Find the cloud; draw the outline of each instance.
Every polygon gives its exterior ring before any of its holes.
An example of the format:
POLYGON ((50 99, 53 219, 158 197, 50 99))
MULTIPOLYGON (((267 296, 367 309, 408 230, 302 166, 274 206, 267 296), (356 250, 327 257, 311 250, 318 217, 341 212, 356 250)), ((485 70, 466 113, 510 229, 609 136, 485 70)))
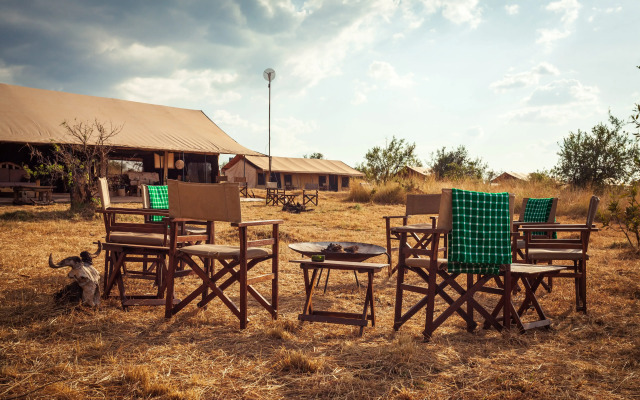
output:
POLYGON ((392 65, 386 62, 378 61, 374 61, 369 67, 368 75, 374 80, 382 82, 391 87, 407 88, 413 85, 413 74, 410 73, 401 77, 392 65))
POLYGON ((7 66, 1 59, 0 61, 0 82, 5 83, 10 83, 14 82, 15 77, 24 69, 24 67, 15 65, 11 66, 7 66))
POLYGON ((511 4, 513 5, 505 5, 505 9, 508 15, 515 15, 519 13, 519 5, 515 4, 511 4))
POLYGON ((546 28, 538 29, 538 38, 535 42, 546 46, 551 46, 554 42, 567 37, 573 33, 573 26, 578 17, 580 8, 582 7, 577 0, 559 0, 548 4, 545 8, 548 11, 561 14, 561 28, 546 28))
POLYGON ((478 0, 423 0, 415 3, 408 2, 402 5, 405 18, 412 22, 412 27, 417 27, 421 25, 424 20, 423 15, 432 15, 441 12, 444 18, 457 25, 467 24, 470 28, 475 29, 482 21, 482 10, 478 5, 478 0))
POLYGON ((531 70, 519 73, 505 75, 501 80, 491 83, 490 88, 497 92, 505 92, 511 89, 527 87, 537 84, 543 75, 558 75, 559 71, 556 67, 548 63, 543 62, 532 68, 531 70))
POLYGON ((599 89, 594 86, 587 86, 574 79, 561 79, 536 88, 532 93, 523 100, 523 107, 505 114, 506 119, 531 122, 543 122, 557 124, 576 118, 583 118, 588 115, 599 112, 599 89))
POLYGON ((169 104, 173 102, 186 102, 192 104, 200 104, 205 101, 217 104, 223 104, 239 100, 241 96, 237 92, 224 88, 237 81, 237 74, 233 73, 208 70, 191 71, 182 69, 174 72, 168 77, 137 77, 129 78, 115 87, 124 99, 136 101, 169 104))
POLYGON ((478 6, 478 0, 450 0, 436 1, 435 2, 441 3, 442 13, 445 18, 458 25, 466 23, 473 29, 477 27, 482 20, 481 17, 481 10, 478 6))

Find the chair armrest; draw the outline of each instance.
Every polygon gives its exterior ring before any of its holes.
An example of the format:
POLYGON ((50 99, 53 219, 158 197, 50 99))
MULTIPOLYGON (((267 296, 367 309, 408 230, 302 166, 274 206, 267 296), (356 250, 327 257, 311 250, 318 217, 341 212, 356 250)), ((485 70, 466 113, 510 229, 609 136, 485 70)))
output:
POLYGON ((599 230, 593 226, 589 227, 583 224, 544 224, 534 225, 529 224, 518 227, 521 232, 533 231, 540 231, 549 230, 559 232, 570 232, 593 231, 599 230))
POLYGON ((446 234, 450 231, 446 229, 441 229, 429 227, 420 227, 413 225, 408 225, 406 226, 400 226, 392 228, 391 231, 395 233, 420 233, 425 234, 429 233, 434 234, 446 234))
POLYGON ((105 210, 100 210, 98 211, 104 214, 119 214, 142 215, 153 215, 168 216, 169 214, 168 210, 164 209, 141 209, 119 208, 110 208, 105 210))
POLYGON ((246 221, 234 223, 231 223, 231 226, 238 227, 256 226, 265 225, 278 225, 284 223, 284 220, 260 220, 258 221, 246 221))
POLYGON ((408 218, 408 216, 406 215, 396 215, 392 216, 383 216, 382 218, 387 220, 401 218, 408 218))

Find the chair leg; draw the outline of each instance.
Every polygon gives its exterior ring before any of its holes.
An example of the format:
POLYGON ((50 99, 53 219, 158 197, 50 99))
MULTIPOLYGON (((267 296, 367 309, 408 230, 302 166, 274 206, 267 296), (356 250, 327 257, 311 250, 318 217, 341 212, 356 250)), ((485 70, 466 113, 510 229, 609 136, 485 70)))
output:
POLYGON ((394 320, 394 324, 393 329, 397 331, 402 324, 401 318, 402 314, 403 289, 405 272, 405 268, 399 265, 397 272, 396 299, 395 303, 394 320))
POLYGON ((579 263, 578 267, 581 273, 579 278, 580 282, 579 281, 580 291, 580 305, 577 311, 581 311, 585 314, 587 313, 587 309, 586 280, 587 276, 586 275, 586 262, 582 259, 579 263))
POLYGON ((426 307, 426 314, 425 329, 423 332, 423 334, 425 341, 429 341, 435 329, 434 318, 434 307, 436 291, 436 282, 437 272, 432 269, 429 272, 428 286, 427 293, 428 299, 426 307))

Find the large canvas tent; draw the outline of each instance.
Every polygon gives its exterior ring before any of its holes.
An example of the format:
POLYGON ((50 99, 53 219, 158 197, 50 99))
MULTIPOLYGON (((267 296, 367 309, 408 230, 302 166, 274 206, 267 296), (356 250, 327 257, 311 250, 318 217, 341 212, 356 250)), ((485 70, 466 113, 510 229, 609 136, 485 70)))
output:
MULTIPOLYGON (((239 144, 223 131, 201 111, 107 98, 30 88, 0 83, 0 142, 2 147, 16 149, 15 145, 29 144, 70 143, 72 139, 60 125, 64 120, 68 123, 98 121, 106 126, 121 126, 122 130, 108 142, 123 155, 145 155, 151 168, 159 169, 159 163, 164 170, 161 176, 167 176, 167 169, 172 167, 171 158, 181 158, 185 154, 190 154, 192 161, 206 160, 205 164, 210 164, 217 173, 218 154, 238 154, 261 155, 239 144)), ((1 158, 10 158, 15 151, 2 151, 1 158)), ((0 159, 0 161, 23 161, 10 159, 0 159)))
MULTIPOLYGON (((271 181, 277 181, 279 187, 302 188, 308 183, 319 184, 321 189, 337 191, 347 189, 351 178, 364 176, 364 174, 352 168, 343 162, 335 160, 277 157, 272 157, 272 176, 271 181)), ((236 177, 245 177, 249 188, 264 187, 269 168, 269 157, 245 156, 238 155, 222 168, 224 175, 228 176, 231 182, 236 177)))

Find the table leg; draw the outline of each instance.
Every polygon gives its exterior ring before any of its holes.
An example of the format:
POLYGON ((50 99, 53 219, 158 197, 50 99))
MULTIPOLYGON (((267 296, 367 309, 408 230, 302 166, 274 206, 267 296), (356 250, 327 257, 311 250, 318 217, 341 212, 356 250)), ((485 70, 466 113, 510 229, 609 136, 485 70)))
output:
POLYGON ((314 283, 317 277, 318 269, 314 269, 310 280, 309 277, 309 267, 303 267, 304 274, 305 286, 306 297, 302 315, 308 315, 313 313, 312 300, 314 289, 314 283))

